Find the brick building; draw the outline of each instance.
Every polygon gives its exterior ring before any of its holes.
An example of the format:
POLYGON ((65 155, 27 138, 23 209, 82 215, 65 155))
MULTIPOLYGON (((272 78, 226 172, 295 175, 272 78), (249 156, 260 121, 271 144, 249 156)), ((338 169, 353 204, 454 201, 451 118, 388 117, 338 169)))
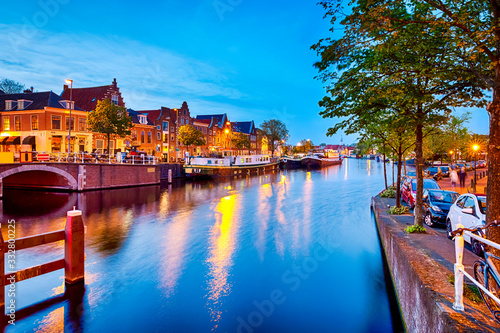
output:
MULTIPOLYGON (((26 151, 53 152, 67 152, 70 121, 70 101, 52 92, 33 92, 27 89, 24 93, 16 94, 0 94, 0 117, 1 121, 0 150, 13 152, 26 151)), ((71 111, 71 151, 87 151, 91 149, 93 136, 87 129, 87 113, 72 102, 71 111)))

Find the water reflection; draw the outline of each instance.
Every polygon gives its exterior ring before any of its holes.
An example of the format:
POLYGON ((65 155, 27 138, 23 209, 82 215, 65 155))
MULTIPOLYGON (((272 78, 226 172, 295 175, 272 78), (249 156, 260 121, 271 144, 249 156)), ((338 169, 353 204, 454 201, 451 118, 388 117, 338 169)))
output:
POLYGON ((237 195, 233 194, 222 198, 215 209, 215 218, 216 222, 211 231, 210 241, 209 256, 207 262, 210 268, 209 279, 209 293, 208 297, 209 301, 208 305, 211 311, 212 319, 216 328, 223 312, 221 305, 221 297, 230 293, 231 285, 228 281, 228 275, 232 265, 232 256, 235 250, 237 231, 239 225, 238 216, 238 208, 237 195))

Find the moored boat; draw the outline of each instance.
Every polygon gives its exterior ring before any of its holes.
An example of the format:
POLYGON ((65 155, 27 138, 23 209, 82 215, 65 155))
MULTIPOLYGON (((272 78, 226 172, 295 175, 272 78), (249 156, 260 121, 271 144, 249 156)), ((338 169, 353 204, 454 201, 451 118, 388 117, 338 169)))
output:
POLYGON ((245 175, 256 174, 274 170, 279 170, 279 160, 268 155, 245 155, 241 156, 230 156, 223 158, 213 158, 199 157, 191 158, 184 166, 185 176, 190 178, 195 177, 201 177, 218 178, 245 175))
POLYGON ((326 156, 318 153, 314 153, 316 154, 305 156, 301 161, 302 166, 307 168, 310 169, 315 169, 333 165, 340 165, 342 164, 342 160, 340 156, 326 156))
POLYGON ((302 158, 296 158, 285 156, 280 159, 280 168, 289 169, 295 169, 303 167, 301 162, 302 158))

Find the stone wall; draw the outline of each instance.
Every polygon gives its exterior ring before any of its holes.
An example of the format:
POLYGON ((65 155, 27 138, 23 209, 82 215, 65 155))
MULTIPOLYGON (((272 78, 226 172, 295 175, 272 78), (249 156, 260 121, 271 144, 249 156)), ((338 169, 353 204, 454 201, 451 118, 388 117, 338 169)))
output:
POLYGON ((168 179, 168 170, 172 170, 172 177, 175 178, 180 178, 184 176, 183 172, 183 168, 182 164, 160 164, 160 179, 165 180, 163 179, 168 179))
POLYGON ((85 164, 79 166, 78 179, 79 190, 101 189, 108 188, 137 186, 159 184, 160 182, 160 165, 117 165, 95 164, 85 164))

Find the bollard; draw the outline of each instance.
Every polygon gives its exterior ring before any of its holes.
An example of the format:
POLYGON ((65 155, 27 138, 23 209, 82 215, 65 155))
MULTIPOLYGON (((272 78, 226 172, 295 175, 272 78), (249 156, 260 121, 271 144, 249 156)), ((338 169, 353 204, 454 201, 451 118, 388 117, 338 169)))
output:
MULTIPOLYGON (((464 311, 463 298, 463 281, 464 275, 462 271, 460 271, 464 269, 463 260, 463 256, 464 242, 463 235, 457 235, 455 238, 455 243, 456 263, 454 264, 455 282, 455 298, 452 308, 458 311, 464 311)), ((463 228, 463 225, 459 224, 456 228, 463 228)))
POLYGON ((85 249, 84 242, 84 226, 82 216, 82 212, 78 210, 67 211, 67 218, 65 230, 65 284, 70 285, 84 281, 84 261, 85 257, 84 250, 85 249))
POLYGON ((168 183, 172 183, 172 169, 168 169, 168 183))

